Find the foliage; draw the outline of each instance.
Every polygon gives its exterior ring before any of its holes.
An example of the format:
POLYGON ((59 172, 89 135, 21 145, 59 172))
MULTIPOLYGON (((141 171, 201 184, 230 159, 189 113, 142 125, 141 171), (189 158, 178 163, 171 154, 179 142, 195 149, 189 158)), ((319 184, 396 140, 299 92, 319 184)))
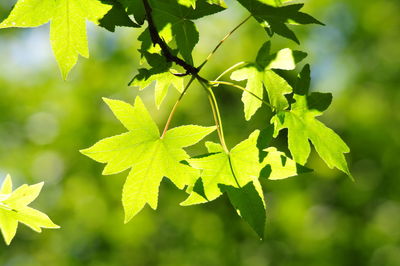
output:
MULTIPOLYGON (((262 238, 265 224, 265 207, 264 194, 259 181, 260 177, 275 180, 297 175, 307 161, 310 151, 309 139, 330 168, 335 167, 350 175, 344 155, 349 149, 339 136, 316 119, 331 103, 331 94, 308 93, 310 78, 309 65, 304 67, 295 83, 287 76, 296 72, 296 64, 303 60, 307 54, 286 48, 274 53, 270 53, 270 42, 266 42, 261 48, 254 63, 238 64, 227 69, 215 80, 209 80, 200 75, 201 70, 225 39, 221 41, 205 60, 197 68, 192 53, 199 40, 199 34, 194 20, 218 13, 227 8, 223 1, 198 0, 194 1, 158 0, 108 1, 86 0, 81 3, 75 0, 43 1, 31 0, 20 0, 6 20, 1 23, 0 27, 36 27, 51 20, 50 40, 64 79, 75 64, 79 54, 88 57, 85 23, 86 19, 112 31, 118 26, 145 28, 139 38, 142 61, 147 63, 148 68, 141 68, 130 84, 143 89, 156 80, 155 103, 159 107, 166 95, 169 87, 173 85, 181 94, 173 108, 161 134, 156 124, 150 116, 139 97, 133 106, 121 101, 105 99, 114 114, 128 130, 126 133, 101 140, 93 146, 81 151, 87 156, 106 165, 103 174, 112 174, 131 169, 122 192, 122 200, 125 212, 125 222, 129 222, 147 203, 155 210, 158 202, 158 190, 163 177, 167 177, 180 189, 184 189, 189 195, 182 205, 200 204, 212 201, 226 191, 235 209, 262 238), (244 112, 246 120, 250 119, 263 104, 272 110, 273 115, 270 119, 274 127, 274 138, 284 128, 288 128, 288 147, 293 158, 288 157, 274 147, 260 145, 263 137, 257 129, 249 137, 231 149, 227 148, 218 101, 213 91, 223 85, 231 86, 243 91, 244 112), (206 127, 187 125, 168 129, 180 102, 195 80, 207 93, 216 127, 206 127), (208 153, 200 156, 190 156, 182 149, 195 144, 214 131, 218 131, 219 143, 206 142, 208 153), (245 88, 241 84, 220 80, 232 70, 231 79, 235 81, 248 80, 245 88), (267 101, 263 99, 264 87, 268 97, 267 101), (185 77, 189 77, 184 88, 182 85, 185 77)), ((250 16, 238 25, 227 37, 252 17, 271 35, 277 34, 299 43, 298 39, 288 25, 323 24, 300 10, 304 4, 283 4, 278 1, 238 0, 240 4, 250 12, 250 16)))
POLYGON ((59 228, 59 226, 53 223, 47 215, 39 211, 28 206, 33 201, 37 198, 43 186, 43 182, 30 186, 25 184, 12 191, 12 180, 8 174, 2 185, 0 191, 0 228, 7 246, 8 246, 16 234, 18 223, 22 223, 28 226, 32 229, 40 233, 42 228, 59 228))
POLYGON ((167 131, 161 137, 158 129, 140 99, 137 98, 133 107, 126 103, 120 101, 104 99, 116 116, 130 132, 101 140, 90 148, 82 151, 82 153, 97 161, 107 164, 102 174, 114 174, 132 167, 123 189, 122 200, 125 211, 125 222, 129 221, 134 216, 148 203, 153 209, 157 209, 158 188, 164 176, 169 178, 178 188, 182 189, 187 185, 193 185, 199 174, 196 170, 179 162, 190 158, 186 152, 181 148, 193 145, 215 130, 215 127, 203 127, 191 125, 174 128, 167 131))

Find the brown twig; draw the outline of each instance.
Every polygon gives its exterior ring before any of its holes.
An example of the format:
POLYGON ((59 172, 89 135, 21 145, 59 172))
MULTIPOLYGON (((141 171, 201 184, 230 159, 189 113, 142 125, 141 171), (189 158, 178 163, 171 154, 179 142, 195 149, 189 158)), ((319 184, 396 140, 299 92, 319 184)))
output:
POLYGON ((150 5, 148 0, 143 0, 144 7, 146 15, 146 19, 148 23, 149 32, 150 32, 151 39, 154 45, 158 44, 160 46, 162 53, 168 61, 173 62, 182 67, 187 71, 184 75, 188 75, 190 74, 196 76, 199 71, 199 69, 190 64, 178 57, 172 54, 169 47, 165 42, 160 36, 155 25, 152 15, 152 9, 150 5))

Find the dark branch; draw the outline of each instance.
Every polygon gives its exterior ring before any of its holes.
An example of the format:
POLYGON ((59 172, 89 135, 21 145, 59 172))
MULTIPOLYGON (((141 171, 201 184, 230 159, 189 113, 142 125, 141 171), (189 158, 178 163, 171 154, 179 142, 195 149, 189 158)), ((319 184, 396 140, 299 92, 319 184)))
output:
POLYGON ((154 45, 157 44, 159 45, 162 51, 162 53, 168 61, 173 62, 174 62, 182 67, 186 70, 186 73, 181 75, 193 74, 191 75, 197 76, 199 69, 190 64, 189 64, 180 58, 172 54, 169 47, 168 46, 160 36, 156 28, 152 15, 152 9, 150 5, 148 0, 143 0, 144 7, 146 14, 146 19, 148 23, 148 27, 150 32, 151 39, 154 45))

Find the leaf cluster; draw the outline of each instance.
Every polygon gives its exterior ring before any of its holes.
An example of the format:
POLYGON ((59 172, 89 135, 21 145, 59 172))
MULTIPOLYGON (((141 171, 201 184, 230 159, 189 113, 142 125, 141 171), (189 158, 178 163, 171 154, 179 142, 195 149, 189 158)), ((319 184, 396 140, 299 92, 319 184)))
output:
MULTIPOLYGON (((188 197, 180 204, 184 206, 211 202, 226 193, 236 211, 255 231, 262 239, 266 217, 266 203, 260 179, 280 180, 309 171, 305 166, 310 153, 311 142, 320 156, 329 167, 339 169, 351 177, 344 155, 350 150, 339 136, 316 118, 326 110, 332 101, 332 95, 328 93, 309 92, 310 82, 310 67, 306 64, 298 74, 297 65, 308 56, 303 52, 286 48, 275 52, 271 51, 271 41, 266 41, 260 49, 254 61, 239 63, 229 68, 213 81, 201 76, 201 71, 215 51, 223 44, 224 38, 200 65, 193 61, 193 52, 199 40, 200 34, 196 26, 196 20, 221 12, 230 7, 222 0, 19 0, 7 19, 0 24, 0 28, 15 27, 36 27, 50 21, 50 41, 64 79, 76 63, 79 55, 89 57, 85 23, 88 20, 110 31, 115 31, 116 27, 140 28, 143 32, 139 35, 141 60, 147 66, 139 69, 129 84, 143 90, 155 83, 155 102, 158 109, 172 86, 181 94, 165 123, 164 131, 160 131, 140 98, 136 98, 133 105, 122 101, 104 98, 105 102, 127 131, 122 134, 103 139, 81 152, 96 161, 106 164, 103 175, 115 174, 130 169, 122 191, 122 201, 125 213, 125 222, 129 221, 148 204, 152 209, 157 209, 159 188, 163 178, 168 178, 177 188, 186 192, 188 197), (273 115, 264 119, 271 124, 264 130, 256 130, 232 148, 228 148, 225 142, 223 124, 214 90, 223 89, 222 85, 231 86, 242 91, 245 119, 249 121, 262 105, 270 107, 273 115), (195 80, 207 94, 215 122, 215 126, 184 125, 170 129, 169 125, 180 102, 195 80), (218 133, 219 143, 205 142, 208 153, 201 155, 189 155, 184 149, 197 143, 213 132, 218 133), (281 130, 287 130, 289 156, 270 145, 271 138, 276 138, 281 130), (287 80, 287 71, 298 76, 295 82, 287 80), (230 72, 230 81, 220 80, 230 72)), ((276 34, 295 42, 300 43, 290 25, 323 24, 316 19, 301 11, 303 4, 292 4, 277 0, 236 0, 250 15, 228 34, 227 38, 249 19, 255 19, 265 31, 268 38, 276 34)))

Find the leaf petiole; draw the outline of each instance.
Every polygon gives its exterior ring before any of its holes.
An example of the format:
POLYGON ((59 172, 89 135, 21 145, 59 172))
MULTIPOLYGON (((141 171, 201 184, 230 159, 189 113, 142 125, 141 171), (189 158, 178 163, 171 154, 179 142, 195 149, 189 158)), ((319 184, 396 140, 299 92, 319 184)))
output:
POLYGON ((229 154, 229 150, 227 147, 224 136, 222 121, 217 101, 214 93, 211 88, 210 84, 207 80, 207 82, 203 79, 197 76, 196 78, 208 94, 208 96, 212 110, 215 122, 216 122, 217 130, 219 136, 220 142, 224 150, 227 154, 229 154))
POLYGON ((160 138, 162 139, 166 133, 168 129, 173 117, 180 102, 194 80, 195 79, 195 75, 194 77, 193 75, 187 84, 179 97, 175 103, 169 115, 168 119, 166 123, 162 134, 160 138))
POLYGON ((237 63, 234 65, 230 67, 221 73, 214 81, 215 82, 222 78, 223 76, 237 68, 247 63, 243 61, 238 63, 237 63))
POLYGON ((272 105, 264 100, 258 96, 254 94, 254 93, 243 87, 234 83, 229 82, 225 81, 219 81, 215 80, 217 81, 210 81, 209 83, 212 85, 225 85, 229 86, 234 87, 248 93, 259 100, 260 101, 267 106, 272 109, 273 112, 276 108, 272 105))
POLYGON ((200 66, 197 69, 200 71, 204 66, 210 59, 220 47, 224 42, 227 39, 237 30, 244 24, 253 16, 251 15, 246 18, 233 29, 226 35, 224 37, 216 46, 210 53, 200 66))

